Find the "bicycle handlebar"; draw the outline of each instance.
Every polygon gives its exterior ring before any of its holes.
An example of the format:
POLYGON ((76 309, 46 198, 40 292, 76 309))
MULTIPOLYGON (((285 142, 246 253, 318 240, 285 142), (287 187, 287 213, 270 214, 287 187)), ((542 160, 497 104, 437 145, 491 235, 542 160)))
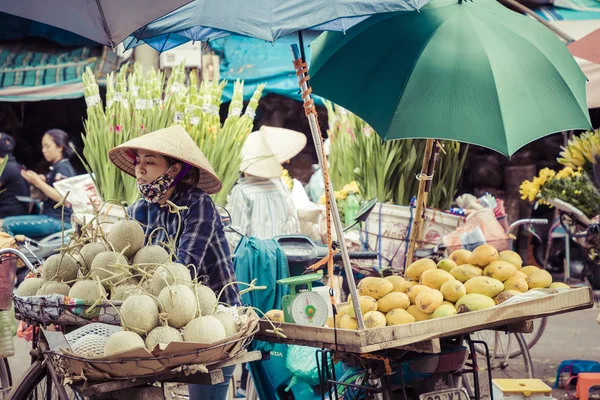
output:
MULTIPOLYGON (((349 254, 349 258, 357 260, 357 259, 370 260, 377 259, 378 257, 378 253, 372 252, 350 252, 349 254)), ((342 257, 339 253, 334 255, 334 261, 342 261, 342 257)))
POLYGON ((6 254, 6 253, 15 255, 15 256, 19 257, 28 268, 31 272, 35 273, 36 269, 26 256, 21 252, 18 250, 11 248, 0 249, 0 254, 6 254))
POLYGON ((529 219, 524 219, 518 220, 514 222, 510 225, 508 229, 508 233, 509 233, 514 229, 519 226, 524 225, 549 224, 547 219, 537 218, 531 218, 529 219))

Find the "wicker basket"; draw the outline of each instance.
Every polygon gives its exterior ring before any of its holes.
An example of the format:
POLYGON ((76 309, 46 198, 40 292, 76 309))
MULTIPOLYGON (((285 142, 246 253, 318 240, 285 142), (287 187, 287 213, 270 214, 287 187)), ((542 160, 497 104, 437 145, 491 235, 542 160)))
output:
POLYGON ((88 358, 79 356, 66 349, 61 351, 53 350, 45 351, 54 367, 62 374, 74 382, 85 380, 101 381, 112 380, 118 380, 153 376, 170 372, 185 374, 201 371, 206 367, 234 357, 248 347, 259 329, 259 318, 253 310, 249 308, 245 312, 247 318, 245 323, 240 327, 240 331, 229 338, 210 344, 202 344, 190 342, 172 342, 164 350, 151 353, 144 348, 131 350, 127 352, 106 357, 88 358))
POLYGON ((115 302, 104 301, 93 306, 85 303, 81 300, 77 299, 73 299, 63 295, 34 296, 22 297, 13 294, 13 300, 15 308, 15 318, 29 324, 45 326, 53 325, 82 326, 94 322, 101 322, 112 325, 120 325, 120 317, 117 311, 122 303, 121 301, 113 301, 115 302))

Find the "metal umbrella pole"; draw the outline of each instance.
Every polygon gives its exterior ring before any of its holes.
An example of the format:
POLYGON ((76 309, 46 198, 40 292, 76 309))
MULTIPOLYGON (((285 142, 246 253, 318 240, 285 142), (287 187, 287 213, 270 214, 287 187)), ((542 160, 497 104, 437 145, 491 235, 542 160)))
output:
MULTIPOLYGON (((331 202, 332 216, 340 247, 343 265, 346 276, 355 313, 358 327, 361 330, 365 328, 363 318, 358 299, 358 294, 348 253, 345 242, 345 237, 335 198, 334 191, 328 174, 323 174, 327 180, 331 202)), ((298 69, 296 62, 300 59, 303 63, 306 61, 301 59, 299 46, 294 44, 291 46, 298 78, 302 92, 302 96, 305 106, 314 104, 313 103, 308 84, 308 71, 306 65, 302 66, 298 69)), ((327 160, 323 157, 321 132, 318 123, 316 113, 306 112, 319 163, 322 168, 327 168, 326 165, 327 160)))

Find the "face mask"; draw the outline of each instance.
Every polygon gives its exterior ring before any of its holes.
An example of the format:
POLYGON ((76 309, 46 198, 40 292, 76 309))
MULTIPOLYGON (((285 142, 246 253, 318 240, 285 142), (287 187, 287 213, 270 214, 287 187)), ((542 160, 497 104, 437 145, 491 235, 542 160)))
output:
POLYGON ((175 179, 175 178, 169 175, 170 167, 164 174, 158 177, 150 183, 143 184, 137 183, 138 189, 142 196, 147 202, 152 203, 157 203, 166 193, 172 185, 175 179))

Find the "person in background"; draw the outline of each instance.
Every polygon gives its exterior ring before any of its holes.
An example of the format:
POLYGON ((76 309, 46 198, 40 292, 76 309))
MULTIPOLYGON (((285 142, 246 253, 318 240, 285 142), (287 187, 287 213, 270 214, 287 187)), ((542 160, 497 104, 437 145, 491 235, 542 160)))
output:
POLYGON ((247 138, 242 151, 242 163, 240 169, 243 175, 231 191, 226 209, 231 213, 232 225, 241 235, 263 239, 270 239, 279 235, 300 233, 300 229, 296 208, 288 190, 281 181, 283 169, 281 164, 291 159, 301 151, 306 144, 306 136, 301 133, 284 129, 267 127, 263 126, 259 131, 252 132, 247 138))
POLYGON ((27 203, 17 200, 17 196, 28 197, 30 193, 28 185, 24 178, 21 175, 22 168, 18 163, 12 153, 15 146, 15 141, 13 137, 5 133, 0 133, 0 164, 7 162, 0 176, 0 218, 26 214, 28 213, 28 207, 27 203))
MULTIPOLYGON (((69 160, 73 153, 70 144, 68 134, 60 129, 52 129, 44 133, 42 140, 42 152, 45 159, 51 164, 50 171, 45 176, 29 170, 21 171, 21 176, 30 184, 41 191, 45 198, 42 204, 42 213, 38 215, 24 215, 7 217, 2 219, 2 228, 12 235, 21 234, 30 237, 43 237, 61 231, 63 227, 63 207, 53 208, 63 197, 53 186, 54 182, 77 175, 69 160)), ((71 229, 70 223, 72 211, 68 203, 64 208, 64 229, 71 229)))
MULTIPOLYGON (((306 192, 312 202, 319 204, 321 199, 325 192, 325 188, 323 172, 319 165, 317 164, 312 166, 314 172, 309 181, 305 187, 306 192)), ((330 153, 330 140, 328 137, 324 142, 324 148, 326 157, 328 158, 330 153)))

